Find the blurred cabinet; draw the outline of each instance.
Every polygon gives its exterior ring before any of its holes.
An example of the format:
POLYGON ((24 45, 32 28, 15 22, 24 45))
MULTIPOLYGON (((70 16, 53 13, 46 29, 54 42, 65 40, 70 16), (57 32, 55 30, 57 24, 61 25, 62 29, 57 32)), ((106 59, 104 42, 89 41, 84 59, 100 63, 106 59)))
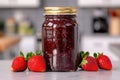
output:
POLYGON ((0 0, 0 8, 35 8, 40 6, 40 0, 0 0))
POLYGON ((81 7, 120 7, 120 1, 118 0, 78 0, 78 5, 81 7))

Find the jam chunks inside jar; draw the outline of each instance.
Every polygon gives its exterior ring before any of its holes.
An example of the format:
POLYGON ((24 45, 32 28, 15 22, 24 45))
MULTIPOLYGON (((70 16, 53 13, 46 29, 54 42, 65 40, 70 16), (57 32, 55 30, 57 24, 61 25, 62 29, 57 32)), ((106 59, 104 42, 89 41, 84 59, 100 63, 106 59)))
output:
POLYGON ((52 71, 76 71, 77 67, 77 62, 78 46, 78 27, 76 21, 76 8, 70 7, 46 7, 45 6, 44 11, 45 20, 42 27, 42 48, 44 55, 45 61, 46 59, 47 70, 52 71))

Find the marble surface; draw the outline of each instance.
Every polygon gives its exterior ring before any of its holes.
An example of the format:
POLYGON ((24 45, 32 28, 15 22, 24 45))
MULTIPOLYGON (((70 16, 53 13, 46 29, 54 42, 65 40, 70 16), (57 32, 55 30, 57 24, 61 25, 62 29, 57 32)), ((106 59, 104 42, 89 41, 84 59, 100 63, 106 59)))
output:
POLYGON ((120 63, 118 62, 112 62, 113 66, 113 70, 109 71, 101 70, 96 72, 84 71, 68 72, 42 72, 44 73, 36 72, 29 72, 28 70, 24 72, 11 72, 10 69, 11 61, 0 60, 0 80, 120 80, 119 78, 120 72, 120 63))

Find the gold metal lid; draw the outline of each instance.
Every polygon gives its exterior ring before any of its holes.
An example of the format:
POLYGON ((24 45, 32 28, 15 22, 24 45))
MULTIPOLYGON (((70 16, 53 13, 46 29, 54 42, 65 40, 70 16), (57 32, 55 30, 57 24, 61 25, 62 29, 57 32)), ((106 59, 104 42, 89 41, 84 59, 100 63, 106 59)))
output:
POLYGON ((77 9, 74 7, 45 7, 44 10, 44 14, 47 15, 65 15, 63 14, 67 15, 76 14, 77 13, 77 9))

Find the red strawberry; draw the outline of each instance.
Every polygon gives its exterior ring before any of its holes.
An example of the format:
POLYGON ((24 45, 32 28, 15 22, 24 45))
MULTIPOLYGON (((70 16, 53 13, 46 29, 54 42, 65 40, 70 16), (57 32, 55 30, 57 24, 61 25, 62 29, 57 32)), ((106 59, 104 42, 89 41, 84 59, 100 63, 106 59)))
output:
POLYGON ((28 59, 28 69, 31 71, 38 72, 42 72, 46 71, 46 65, 45 60, 42 55, 37 54, 35 55, 34 55, 28 59))
POLYGON ((103 54, 102 52, 102 54, 98 54, 98 57, 96 53, 94 53, 94 56, 97 60, 97 62, 99 66, 101 69, 110 70, 112 69, 112 65, 111 61, 108 56, 103 54))
POLYGON ((24 71, 27 69, 27 63, 22 52, 20 52, 20 56, 15 57, 12 63, 11 67, 11 71, 15 72, 19 72, 24 71))
MULTIPOLYGON (((87 55, 88 56, 84 56, 82 61, 81 64, 82 69, 86 71, 98 71, 98 66, 95 58, 91 56, 87 55)), ((87 53, 88 53, 88 52, 87 51, 87 53)))

